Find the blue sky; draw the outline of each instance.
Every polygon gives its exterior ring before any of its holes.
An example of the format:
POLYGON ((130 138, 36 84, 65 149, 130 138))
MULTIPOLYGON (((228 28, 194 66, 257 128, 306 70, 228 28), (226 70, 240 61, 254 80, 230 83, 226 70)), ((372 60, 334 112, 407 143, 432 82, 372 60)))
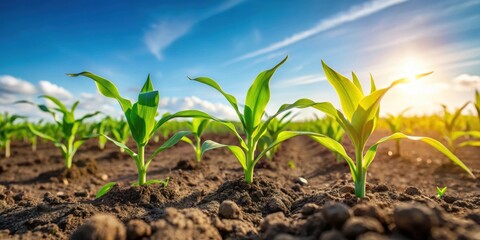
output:
MULTIPOLYGON (((149 72, 161 96, 161 110, 170 112, 191 108, 204 110, 222 117, 231 117, 233 112, 219 94, 205 86, 189 81, 187 77, 208 76, 218 81, 226 91, 232 93, 242 102, 249 86, 258 73, 273 66, 288 54, 289 60, 277 72, 271 82, 272 96, 268 111, 273 112, 279 105, 304 97, 338 103, 335 93, 325 80, 320 63, 322 59, 333 68, 348 76, 354 70, 364 84, 368 84, 370 72, 382 87, 390 82, 413 71, 434 71, 433 75, 418 82, 397 88, 388 95, 382 108, 382 113, 394 113, 413 105, 412 113, 430 113, 440 110, 438 103, 448 104, 452 108, 472 99, 474 89, 480 86, 480 1, 414 1, 394 0, 372 1, 259 1, 249 0, 203 1, 1 1, 0 9, 0 111, 9 111, 34 117, 45 116, 26 106, 9 106, 9 102, 21 99, 35 100, 36 96, 46 93, 60 97, 69 102, 81 100, 80 111, 86 112, 100 109, 108 114, 120 114, 115 102, 99 96, 92 81, 85 78, 68 78, 65 73, 89 71, 112 80, 126 97, 134 98, 149 72)), ((304 117, 310 116, 311 112, 306 111, 304 117)))

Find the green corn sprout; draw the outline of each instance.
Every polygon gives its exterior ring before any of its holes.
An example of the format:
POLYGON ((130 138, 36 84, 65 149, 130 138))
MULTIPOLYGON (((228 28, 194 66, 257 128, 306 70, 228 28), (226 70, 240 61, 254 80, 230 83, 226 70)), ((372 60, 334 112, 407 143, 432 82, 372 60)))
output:
POLYGON ((72 106, 70 110, 59 100, 53 96, 43 95, 38 98, 44 98, 49 100, 57 106, 54 108, 50 108, 42 104, 37 104, 27 101, 19 101, 15 103, 26 103, 37 106, 42 111, 51 114, 56 124, 61 130, 61 135, 50 135, 37 129, 30 123, 28 126, 31 132, 42 138, 51 141, 60 149, 64 158, 65 167, 69 170, 72 166, 73 158, 78 149, 85 141, 94 136, 84 136, 77 140, 76 141, 78 131, 83 121, 100 113, 98 111, 91 114, 87 114, 79 119, 75 119, 74 112, 80 101, 76 101, 72 106), (60 121, 57 117, 57 113, 64 115, 60 121))
MULTIPOLYGON (((24 123, 24 125, 22 125, 22 132, 24 135, 27 140, 28 138, 28 142, 30 142, 32 152, 36 152, 37 148, 38 139, 37 135, 32 132, 28 127, 28 123, 24 123)), ((42 120, 41 120, 35 125, 38 127, 40 127, 42 120)))
POLYGON ((94 126, 96 134, 97 132, 98 134, 98 145, 99 149, 103 150, 105 147, 107 140, 107 139, 105 136, 106 134, 107 136, 110 131, 109 127, 110 128, 109 124, 111 124, 111 120, 110 117, 107 116, 107 117, 99 122, 94 126))
MULTIPOLYGON (((316 124, 318 124, 320 133, 327 136, 336 141, 339 143, 343 142, 344 135, 345 133, 341 126, 335 120, 330 117, 327 116, 327 117, 323 119, 318 119, 317 117, 317 121, 316 124)), ((334 152, 337 163, 343 161, 343 159, 342 155, 336 152, 334 152)), ((314 140, 317 138, 313 138, 314 140)))
POLYGON ((13 133, 19 130, 19 126, 14 124, 15 120, 22 118, 26 118, 25 117, 17 115, 10 115, 7 113, 3 114, 0 114, 0 142, 2 146, 3 146, 5 150, 4 154, 5 158, 9 158, 11 155, 11 151, 10 147, 11 143, 11 137, 13 133))
POLYGON ((461 116, 461 112, 467 107, 470 102, 468 102, 456 109, 453 113, 449 112, 446 105, 442 105, 443 111, 444 113, 443 118, 443 122, 444 126, 443 133, 444 138, 447 142, 448 148, 449 146, 450 151, 455 152, 459 148, 467 146, 480 146, 480 141, 476 140, 463 141, 457 145, 456 142, 460 138, 469 136, 477 138, 480 138, 480 131, 461 131, 457 130, 459 125, 458 122, 461 116))
POLYGON ((438 198, 442 198, 444 195, 447 189, 447 188, 446 186, 442 188, 436 187, 437 193, 436 197, 438 198))
POLYGON ((193 121, 188 123, 192 132, 194 136, 194 141, 187 137, 186 136, 182 138, 182 141, 186 142, 192 146, 195 152, 196 162, 200 162, 202 158, 201 139, 203 133, 210 121, 210 119, 202 118, 195 118, 192 120, 193 121))
MULTIPOLYGON (((295 116, 295 115, 291 117, 289 116, 293 113, 292 112, 288 112, 283 116, 279 118, 274 118, 270 123, 267 128, 265 135, 262 136, 258 145, 259 150, 261 151, 268 147, 271 144, 277 139, 279 134, 284 131, 287 127, 293 120, 295 116)), ((269 150, 267 151, 265 155, 267 159, 271 160, 280 147, 280 143, 269 150)))
MULTIPOLYGON (((404 114, 411 108, 406 108, 401 112, 397 115, 388 114, 387 118, 385 120, 392 134, 401 131, 403 127, 404 118, 404 114)), ((400 142, 401 139, 397 139, 395 140, 396 148, 396 153, 399 157, 401 155, 400 142)))
MULTIPOLYGON (((138 96, 138 101, 134 104, 129 100, 121 96, 116 86, 110 81, 89 72, 84 72, 76 74, 68 74, 68 76, 76 77, 77 76, 84 76, 94 80, 100 93, 106 97, 116 99, 120 105, 126 118, 133 138, 137 146, 137 153, 129 148, 123 143, 117 141, 105 135, 107 139, 126 151, 135 161, 138 174, 138 181, 133 185, 145 185, 162 183, 166 186, 165 181, 155 180, 151 180, 147 181, 146 173, 150 164, 157 154, 171 147, 181 140, 182 138, 191 133, 188 131, 182 131, 176 133, 162 145, 152 153, 151 157, 145 158, 145 148, 149 141, 157 130, 166 122, 171 119, 179 117, 197 117, 212 118, 211 116, 200 111, 192 110, 181 111, 174 114, 168 114, 164 116, 158 121, 155 120, 159 102, 159 92, 155 91, 149 75, 138 96)), ((109 183, 99 190, 100 196, 104 194, 113 187, 114 183, 109 183)))
POLYGON ((222 94, 234 109, 239 119, 241 131, 245 134, 245 140, 240 136, 233 123, 227 124, 227 122, 222 123, 226 126, 234 133, 238 140, 241 146, 231 145, 226 145, 207 140, 202 145, 202 154, 207 151, 212 149, 224 147, 230 150, 240 163, 244 171, 245 180, 248 184, 253 182, 254 170, 255 166, 269 150, 273 148, 277 145, 293 137, 301 135, 314 135, 319 138, 323 139, 323 144, 337 148, 340 144, 325 136, 317 133, 296 131, 284 131, 279 133, 275 141, 258 153, 256 151, 261 138, 266 134, 269 124, 278 116, 286 111, 299 107, 303 108, 313 105, 313 101, 306 99, 297 100, 295 103, 282 105, 275 114, 269 117, 264 122, 262 119, 265 114, 265 109, 270 99, 270 94, 269 83, 276 69, 282 65, 287 59, 287 57, 271 69, 263 72, 258 75, 248 90, 245 101, 245 105, 242 114, 235 97, 227 93, 212 79, 205 77, 190 79, 207 85, 215 89, 222 94))
MULTIPOLYGON (((408 136, 402 133, 398 132, 383 138, 375 143, 365 152, 366 145, 367 141, 375 129, 379 118, 379 111, 381 99, 391 88, 399 84, 408 82, 409 80, 405 78, 394 81, 391 85, 385 88, 377 90, 373 79, 371 76, 371 87, 370 94, 366 95, 356 75, 352 72, 353 81, 351 81, 339 73, 330 68, 322 61, 323 68, 327 79, 336 91, 341 103, 342 112, 334 108, 330 102, 312 103, 305 104, 315 108, 323 112, 337 121, 342 127, 355 148, 355 160, 349 157, 341 145, 323 145, 331 150, 339 153, 347 162, 350 168, 355 187, 355 195, 359 197, 364 197, 367 172, 368 168, 373 161, 377 151, 378 145, 386 141, 404 138, 423 141, 441 152, 467 172, 473 177, 475 177, 467 166, 443 145, 436 140, 426 137, 408 136)), ((426 73, 415 76, 420 78, 432 73, 426 73)))
MULTIPOLYGON (((117 122, 113 125, 111 130, 112 132, 113 138, 118 142, 124 145, 126 145, 130 137, 130 129, 127 122, 123 120, 122 120, 118 122, 117 122)), ((125 152, 125 149, 124 148, 120 148, 121 153, 125 152)))

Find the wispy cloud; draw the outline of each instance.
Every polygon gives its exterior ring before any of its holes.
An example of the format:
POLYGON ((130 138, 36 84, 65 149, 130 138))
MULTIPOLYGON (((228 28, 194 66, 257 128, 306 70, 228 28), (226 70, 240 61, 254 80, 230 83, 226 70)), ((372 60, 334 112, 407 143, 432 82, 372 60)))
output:
POLYGON ((326 79, 327 78, 323 75, 317 74, 311 74, 313 75, 308 75, 292 78, 294 79, 290 79, 282 81, 277 85, 280 87, 285 87, 294 86, 311 84, 316 82, 325 81, 326 79))
POLYGON ((355 5, 348 10, 340 13, 332 17, 322 20, 314 27, 295 34, 281 41, 272 44, 266 47, 246 54, 228 61, 229 64, 252 58, 261 55, 275 51, 311 37, 328 30, 348 22, 351 22, 361 18, 365 17, 389 7, 405 2, 407 0, 375 0, 359 5, 355 5))
POLYGON ((244 0, 229 0, 215 7, 203 14, 199 14, 194 18, 186 20, 174 19, 176 20, 162 20, 155 23, 151 25, 150 29, 146 32, 144 37, 144 41, 150 53, 154 55, 158 60, 164 60, 163 51, 176 41, 190 32, 191 29, 198 23, 204 20, 226 11, 240 4, 244 0))

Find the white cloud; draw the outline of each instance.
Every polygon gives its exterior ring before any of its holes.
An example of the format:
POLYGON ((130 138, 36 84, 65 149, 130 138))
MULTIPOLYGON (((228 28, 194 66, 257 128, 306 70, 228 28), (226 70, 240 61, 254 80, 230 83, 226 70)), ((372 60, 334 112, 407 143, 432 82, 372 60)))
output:
POLYGON ((284 87, 289 87, 293 86, 311 84, 316 82, 325 81, 326 79, 327 78, 323 75, 317 74, 313 74, 311 75, 307 75, 296 77, 295 78, 282 81, 279 84, 279 86, 284 87))
POLYGON ((43 80, 39 82, 39 85, 42 92, 47 95, 51 95, 57 98, 65 100, 72 99, 73 97, 71 93, 67 90, 57 85, 45 80, 43 80))
POLYGON ((180 98, 172 97, 174 98, 165 97, 160 100, 159 107, 160 110, 165 110, 161 113, 168 112, 173 113, 178 111, 194 109, 206 112, 215 116, 219 118, 230 119, 236 119, 236 114, 231 106, 220 103, 213 103, 209 101, 201 99, 195 96, 186 97, 180 98))
POLYGON ((476 75, 462 74, 454 78, 454 80, 453 80, 457 87, 457 90, 464 91, 480 88, 480 76, 476 75))
POLYGON ((3 75, 1 76, 0 77, 0 95, 8 94, 32 94, 36 93, 36 89, 34 85, 27 81, 14 77, 10 75, 3 75))
POLYGON ((359 5, 355 5, 348 10, 340 13, 330 18, 325 19, 321 21, 314 27, 295 34, 281 41, 272 44, 266 47, 246 54, 226 62, 229 64, 248 59, 261 55, 272 52, 285 47, 306 39, 345 23, 354 21, 361 18, 365 17, 384 9, 406 1, 407 0, 375 0, 359 5))
POLYGON ((163 51, 177 40, 186 35, 192 28, 196 24, 215 15, 219 14, 228 10, 243 2, 243 0, 229 0, 217 6, 204 14, 193 14, 196 18, 188 20, 162 20, 152 24, 150 28, 146 33, 144 37, 144 41, 149 51, 159 60, 164 60, 163 51))

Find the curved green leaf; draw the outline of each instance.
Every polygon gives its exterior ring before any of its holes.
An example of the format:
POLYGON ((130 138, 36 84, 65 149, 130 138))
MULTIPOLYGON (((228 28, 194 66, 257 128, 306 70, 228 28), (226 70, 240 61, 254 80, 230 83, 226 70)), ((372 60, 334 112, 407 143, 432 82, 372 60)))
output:
POLYGON ((247 168, 246 157, 244 151, 240 147, 232 145, 226 145, 215 142, 210 140, 206 140, 202 145, 202 152, 201 150, 202 156, 207 151, 218 148, 222 148, 224 147, 228 149, 232 152, 239 162, 245 171, 247 168))
POLYGON ((52 96, 48 95, 42 95, 38 97, 41 98, 45 98, 49 100, 59 107, 59 109, 62 113, 67 114, 65 113, 69 112, 65 105, 59 100, 56 98, 52 96))
POLYGON ((134 152, 124 144, 113 139, 106 135, 102 135, 106 138, 113 143, 119 147, 123 149, 135 160, 137 159, 137 154, 134 152))
POLYGON ((180 141, 181 139, 187 135, 191 134, 191 132, 189 131, 181 131, 174 134, 174 135, 158 148, 157 148, 147 162, 145 166, 145 168, 148 168, 149 165, 156 155, 165 150, 170 148, 180 141))
POLYGON ((115 182, 110 182, 101 187, 99 191, 96 194, 96 198, 100 198, 101 197, 110 191, 117 183, 115 182))
POLYGON ((355 182, 356 170, 354 161, 349 157, 344 148, 341 144, 327 136, 322 134, 312 132, 296 131, 284 131, 279 134, 273 143, 272 143, 259 154, 255 159, 254 164, 256 164, 269 150, 273 148, 277 145, 291 138, 302 135, 306 135, 309 136, 316 141, 328 149, 340 155, 345 159, 349 166, 353 177, 355 182))
POLYGON ((245 119, 247 125, 251 125, 250 128, 251 129, 255 128, 261 121, 262 116, 263 117, 265 109, 270 99, 270 94, 269 83, 271 79, 277 68, 281 66, 288 58, 288 55, 279 63, 274 67, 259 74, 249 89, 246 96, 245 103, 244 113, 245 119), (247 115, 247 110, 249 112, 247 115))
POLYGON ((53 142, 56 143, 59 141, 53 137, 46 134, 35 129, 31 124, 32 123, 28 123, 28 125, 27 125, 31 132, 36 135, 42 138, 53 142))
POLYGON ((469 168, 457 157, 449 150, 442 144, 438 141, 434 139, 427 137, 413 136, 409 136, 402 133, 395 133, 391 135, 383 138, 382 138, 369 148, 364 158, 365 162, 364 163, 365 168, 368 168, 371 163, 374 159, 379 144, 390 140, 399 139, 408 139, 417 141, 421 141, 426 143, 433 147, 446 156, 454 163, 458 165, 470 175, 474 178, 475 177, 469 168))
POLYGON ((131 101, 122 97, 119 93, 117 88, 113 83, 108 80, 89 72, 80 72, 82 73, 72 74, 67 74, 67 75, 72 77, 83 76, 87 77, 95 81, 97 87, 100 93, 106 97, 112 98, 117 100, 121 106, 122 109, 124 113, 129 109, 133 106, 132 105, 131 101))
POLYGON ((360 89, 356 87, 354 83, 339 73, 332 69, 322 61, 322 65, 327 79, 332 86, 333 86, 339 97, 342 109, 347 119, 351 120, 356 108, 360 101, 364 97, 360 89))
POLYGON ((223 90, 213 79, 205 77, 201 77, 195 78, 193 79, 189 77, 189 79, 195 81, 200 82, 214 88, 215 89, 222 94, 234 109, 238 116, 243 126, 245 127, 245 121, 243 116, 240 112, 238 106, 238 104, 236 98, 232 95, 225 92, 223 90))

